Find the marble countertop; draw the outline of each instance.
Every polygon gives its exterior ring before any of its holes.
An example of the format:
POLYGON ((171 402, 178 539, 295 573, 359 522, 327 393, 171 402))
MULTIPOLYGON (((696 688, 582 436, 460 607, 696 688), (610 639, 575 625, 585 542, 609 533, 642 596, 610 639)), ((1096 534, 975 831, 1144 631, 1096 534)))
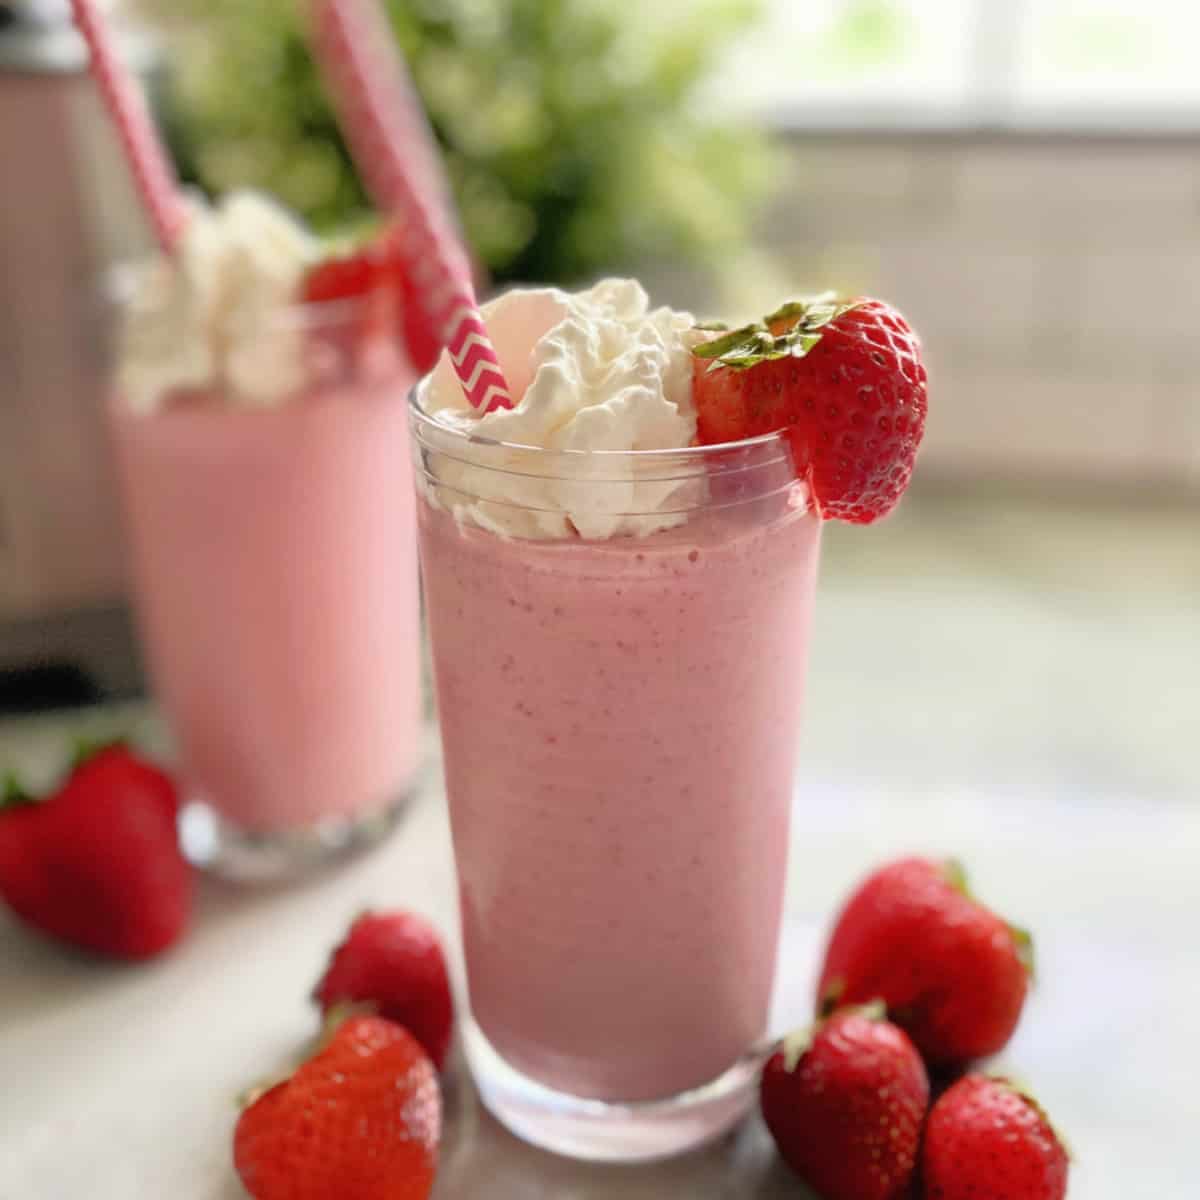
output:
MULTIPOLYGON (((856 878, 880 858, 910 849, 955 853, 969 864, 977 892, 1038 935, 1040 977, 1019 1033, 1000 1061, 1036 1089, 1077 1154, 1071 1194, 1081 1200, 1182 1199, 1197 1186, 1189 1148, 1200 1122, 1194 1007, 1200 988, 1200 765, 1193 746, 1200 727, 1199 551, 1193 511, 1033 511, 942 503, 936 498, 905 506, 885 536, 833 533, 827 545, 795 820, 775 1022, 780 1029, 805 1019, 820 940, 832 908, 856 878)), ((242 1195, 228 1161, 238 1090, 278 1068, 314 1027, 307 996, 329 950, 357 910, 381 904, 420 908, 456 943, 452 862, 433 732, 428 773, 407 817, 385 846, 297 886, 250 891, 205 880, 193 933, 172 955, 143 968, 86 962, 41 941, 0 915, 0 1200, 128 1199, 235 1200, 242 1195)), ((804 1197, 776 1162, 758 1119, 712 1148, 663 1165, 623 1168, 582 1166, 521 1145, 481 1110, 459 1063, 447 1083, 447 1128, 437 1200, 641 1197, 804 1197)), ((0 721, 0 763, 46 778, 70 733, 130 729, 151 748, 170 749, 152 709, 135 704, 0 721)))

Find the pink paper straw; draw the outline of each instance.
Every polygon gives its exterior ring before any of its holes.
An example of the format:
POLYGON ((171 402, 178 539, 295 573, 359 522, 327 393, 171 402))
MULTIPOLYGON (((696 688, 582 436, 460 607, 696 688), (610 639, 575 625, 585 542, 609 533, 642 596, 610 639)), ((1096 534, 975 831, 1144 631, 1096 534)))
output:
POLYGON ((366 185, 380 209, 401 218, 400 253, 417 286, 423 308, 450 353, 450 358, 470 404, 483 413, 513 406, 511 396, 474 295, 469 260, 450 223, 448 191, 428 126, 389 28, 372 0, 313 0, 312 43, 352 153, 366 185))
POLYGON ((140 88, 118 54, 104 19, 92 0, 71 0, 74 20, 89 49, 91 71, 115 125, 128 162, 158 242, 165 254, 173 254, 187 217, 170 161, 150 119, 140 88))
MULTIPOLYGON (((378 2, 331 4, 326 0, 315 0, 314 24, 318 46, 329 45, 338 56, 333 71, 336 80, 335 101, 341 103, 348 82, 341 75, 359 66, 363 88, 369 89, 379 120, 383 152, 368 157, 358 166, 368 191, 380 209, 387 212, 395 200, 391 156, 399 150, 407 174, 417 180, 424 196, 448 215, 454 212, 452 193, 430 124, 398 50, 393 32, 378 2), (341 46, 353 47, 348 57, 341 46)), ((329 65, 324 55, 320 64, 327 69, 329 65)))

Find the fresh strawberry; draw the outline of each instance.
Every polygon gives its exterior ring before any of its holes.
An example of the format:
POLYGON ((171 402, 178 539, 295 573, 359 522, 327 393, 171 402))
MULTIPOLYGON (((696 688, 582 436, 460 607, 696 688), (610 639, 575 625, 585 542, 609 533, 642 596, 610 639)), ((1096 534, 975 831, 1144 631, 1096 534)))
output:
POLYGON ((174 820, 178 814, 180 802, 178 790, 172 777, 158 765, 137 755, 126 742, 118 740, 105 742, 80 741, 74 760, 72 770, 88 786, 96 788, 110 787, 128 794, 137 791, 157 796, 164 811, 174 820))
POLYGON ((1006 1080, 975 1074, 964 1077, 943 1094, 929 1113, 922 1153, 922 1170, 926 1200, 1061 1200, 1066 1194, 1070 1159, 1063 1144, 1038 1104, 1006 1080))
POLYGON ((896 1200, 907 1195, 917 1160, 922 1122, 929 1104, 929 1084, 922 1061, 904 1031, 882 1019, 882 1007, 841 1011, 809 1033, 791 1036, 764 1066, 760 1089, 763 1118, 785 1162, 824 1200, 896 1200))
POLYGON ((307 331, 308 342, 317 352, 310 361, 329 376, 364 380, 376 377, 376 372, 389 361, 387 351, 395 344, 396 300, 389 282, 383 243, 378 239, 364 243, 350 253, 326 257, 310 269, 303 283, 303 299, 308 303, 332 305, 332 311, 313 320, 307 331))
POLYGON ((46 934, 99 954, 130 960, 149 958, 171 946, 184 931, 190 915, 193 886, 192 869, 180 851, 176 822, 177 798, 170 777, 118 745, 101 751, 74 768, 63 784, 50 796, 36 801, 10 788, 7 805, 0 811, 0 895, 20 918, 46 934))
POLYGON ((303 299, 310 303, 323 303, 354 298, 365 295, 380 284, 379 255, 370 243, 345 255, 326 257, 310 268, 303 282, 303 299))
MULTIPOLYGON (((364 297, 378 290, 381 300, 385 295, 384 289, 391 289, 389 312, 395 314, 396 328, 416 373, 422 375, 434 366, 444 346, 422 304, 419 289, 401 255, 399 238, 394 230, 389 230, 347 255, 328 257, 312 267, 304 279, 303 298, 309 302, 326 302, 364 297)), ((370 315, 373 319, 379 308, 372 305, 370 315)))
POLYGON ((393 229, 383 238, 384 270, 392 284, 398 301, 400 329, 410 362, 418 375, 423 375, 432 369, 441 353, 444 344, 424 305, 420 289, 415 280, 410 266, 403 257, 399 232, 393 229))
POLYGON ((906 489, 924 429, 927 405, 926 376, 917 336, 895 309, 880 300, 860 299, 847 302, 819 301, 786 305, 761 323, 720 335, 694 347, 693 393, 701 444, 716 444, 786 430, 798 474, 808 482, 815 506, 822 516, 866 524, 890 512, 906 489))
POLYGON ((891 1018, 908 1032, 931 1068, 950 1069, 999 1050, 1009 1041, 1020 1016, 1033 966, 1030 935, 1011 926, 976 900, 967 890, 965 874, 957 863, 908 857, 889 864, 873 873, 848 900, 833 929, 818 987, 818 1010, 824 1014, 841 1005, 883 999, 891 1018))
POLYGON ((335 1006, 349 1002, 370 1005, 378 1014, 407 1028, 425 1049, 439 1070, 444 1066, 453 1031, 453 1004, 445 958, 437 931, 422 917, 408 911, 366 913, 355 919, 344 941, 336 948, 313 996, 325 1014, 335 1006))
POLYGON ((247 1191, 259 1200, 426 1200, 434 1179, 441 1122, 441 1099, 434 1066, 414 1038, 405 1030, 379 1017, 357 1016, 342 1022, 329 1042, 288 1079, 265 1092, 243 1112, 234 1131, 234 1165, 247 1191))
POLYGON ((441 336, 437 333, 422 305, 418 288, 409 270, 401 270, 399 274, 400 306, 400 317, 405 345, 407 346, 410 362, 419 375, 423 375, 434 367, 444 347, 441 336))

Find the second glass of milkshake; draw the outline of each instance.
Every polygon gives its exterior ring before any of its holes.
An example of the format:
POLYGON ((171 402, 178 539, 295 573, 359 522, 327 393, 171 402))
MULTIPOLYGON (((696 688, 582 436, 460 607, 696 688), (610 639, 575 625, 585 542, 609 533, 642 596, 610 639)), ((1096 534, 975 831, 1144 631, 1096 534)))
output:
POLYGON ((446 362, 413 393, 411 408, 422 566, 457 868, 470 1005, 465 1048, 484 1102, 498 1118, 526 1140, 577 1157, 631 1161, 678 1153, 728 1130, 751 1104, 774 979, 796 749, 821 529, 780 434, 724 446, 694 447, 691 347, 703 337, 687 314, 649 309, 643 290, 631 281, 607 281, 578 296, 551 290, 509 293, 484 310, 517 405, 481 418, 470 411, 446 362))
POLYGON ((135 604, 149 675, 177 742, 185 805, 182 818, 186 848, 203 866, 237 878, 281 878, 378 839, 394 825, 414 782, 423 743, 418 580, 405 396, 415 377, 382 292, 313 302, 298 295, 319 248, 288 214, 261 196, 237 192, 213 210, 196 204, 176 262, 149 262, 138 271, 126 306, 121 353, 109 417, 122 495, 135 604))

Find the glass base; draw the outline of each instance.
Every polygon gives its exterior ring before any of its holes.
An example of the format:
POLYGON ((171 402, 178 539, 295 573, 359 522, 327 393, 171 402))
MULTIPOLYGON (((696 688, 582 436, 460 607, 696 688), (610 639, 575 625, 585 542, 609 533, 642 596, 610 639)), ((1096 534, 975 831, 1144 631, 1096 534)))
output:
POLYGON ((575 1097, 541 1085, 512 1068, 491 1045, 472 1018, 463 1022, 463 1046, 482 1103, 506 1128, 525 1141, 552 1152, 582 1160, 630 1163, 652 1161, 684 1153, 711 1141, 733 1128, 754 1104, 762 1056, 755 1049, 719 1077, 699 1087, 664 1099, 623 1103, 575 1097))
POLYGON ((190 800, 181 807, 179 820, 181 841, 185 855, 200 869, 233 881, 254 883, 280 881, 305 874, 379 844, 394 829, 408 806, 412 793, 407 789, 392 804, 358 818, 337 818, 302 827, 283 830, 251 831, 232 824, 202 800, 190 800))

